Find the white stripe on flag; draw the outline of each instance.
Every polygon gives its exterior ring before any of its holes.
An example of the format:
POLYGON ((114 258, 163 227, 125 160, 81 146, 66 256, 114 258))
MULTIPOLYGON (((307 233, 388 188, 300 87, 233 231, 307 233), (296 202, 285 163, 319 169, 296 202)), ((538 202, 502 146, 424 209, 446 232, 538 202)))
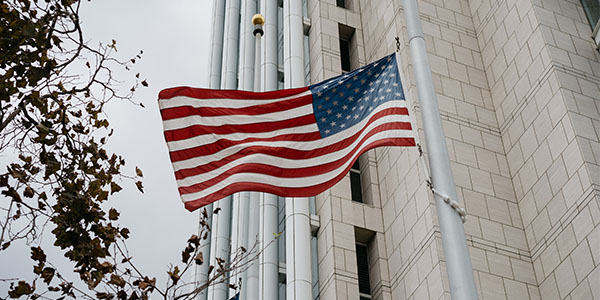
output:
MULTIPOLYGON (((365 127, 371 116, 385 109, 395 107, 402 107, 406 105, 406 101, 400 100, 396 101, 389 101, 379 106, 360 122, 349 128, 339 133, 319 140, 302 142, 290 141, 258 142, 246 143, 233 146, 238 147, 235 151, 227 150, 234 147, 226 148, 216 153, 187 160, 175 162, 173 164, 175 171, 185 168, 196 166, 198 165, 191 162, 191 166, 187 166, 187 162, 195 160, 204 161, 217 161, 234 153, 243 148, 256 145, 263 146, 265 145, 275 147, 292 147, 296 150, 311 150, 335 143, 355 134, 365 127)), ((390 115, 381 119, 389 120, 388 122, 410 122, 409 116, 405 115, 390 115)), ((215 135, 211 134, 212 142, 222 138, 226 139, 229 135, 215 135)), ((364 131, 363 134, 372 128, 372 125, 364 131)), ((168 143, 170 151, 175 151, 171 149, 171 142, 168 143)), ((251 134, 246 134, 247 137, 255 137, 251 134)))
MULTIPOLYGON (((265 154, 252 154, 244 156, 225 165, 224 165, 217 169, 208 172, 178 180, 177 181, 180 187, 187 187, 199 182, 212 179, 239 165, 250 163, 266 164, 288 169, 303 168, 317 166, 340 159, 354 150, 360 140, 360 138, 349 146, 338 151, 328 153, 321 156, 304 159, 290 159, 273 156, 265 154)), ((387 130, 397 132, 393 137, 408 138, 413 136, 411 130, 387 130)))
POLYGON ((312 104, 310 104, 283 111, 267 113, 259 115, 235 115, 213 116, 202 116, 192 115, 180 118, 163 121, 165 131, 185 128, 193 125, 202 124, 202 126, 240 125, 248 124, 252 124, 291 119, 301 116, 313 114, 312 104))
POLYGON ((252 173, 235 173, 224 180, 214 184, 206 189, 195 193, 183 194, 181 199, 184 201, 192 201, 204 197, 221 189, 229 185, 239 182, 259 183, 261 184, 267 182, 271 185, 279 187, 293 188, 298 187, 308 187, 320 184, 331 180, 337 176, 351 164, 358 156, 362 149, 368 146, 369 144, 378 140, 389 138, 396 138, 395 131, 384 131, 376 134, 369 138, 348 161, 341 165, 340 167, 329 172, 313 176, 304 177, 284 178, 262 174, 252 173))
POLYGON ((304 96, 312 94, 311 93, 310 89, 301 93, 286 97, 273 99, 255 100, 257 99, 234 99, 224 98, 204 99, 200 99, 184 96, 177 96, 167 99, 159 99, 159 106, 161 110, 169 108, 185 106, 201 107, 224 108, 243 108, 263 104, 274 103, 304 96))
POLYGON ((276 130, 268 132, 252 133, 233 133, 224 135, 210 134, 201 135, 188 139, 168 142, 169 151, 171 152, 188 149, 212 143, 220 139, 225 139, 233 141, 239 141, 251 138, 267 138, 287 134, 300 134, 305 133, 318 132, 318 128, 316 124, 307 125, 276 130))

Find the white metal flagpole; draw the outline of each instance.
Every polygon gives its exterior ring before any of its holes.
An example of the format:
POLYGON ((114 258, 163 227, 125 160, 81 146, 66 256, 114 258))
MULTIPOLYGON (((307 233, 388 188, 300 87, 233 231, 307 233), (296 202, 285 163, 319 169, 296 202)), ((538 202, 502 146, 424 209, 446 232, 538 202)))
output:
POLYGON ((477 299, 477 293, 463 226, 460 211, 455 208, 457 201, 456 187, 453 178, 446 144, 438 107, 438 103, 434 89, 419 14, 416 0, 403 0, 404 11, 411 55, 414 68, 415 78, 421 109, 424 132, 432 178, 432 182, 446 264, 452 299, 468 300, 477 299))

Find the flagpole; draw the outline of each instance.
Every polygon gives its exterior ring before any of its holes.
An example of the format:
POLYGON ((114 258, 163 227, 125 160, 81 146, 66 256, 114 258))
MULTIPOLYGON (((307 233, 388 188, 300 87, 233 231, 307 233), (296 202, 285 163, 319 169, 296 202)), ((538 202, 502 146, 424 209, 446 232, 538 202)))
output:
POLYGON ((432 182, 446 264, 447 273, 450 287, 450 292, 452 299, 463 300, 477 299, 477 293, 463 226, 460 209, 456 209, 458 200, 455 185, 452 174, 451 167, 438 107, 438 103, 434 89, 419 14, 416 0, 403 0, 403 5, 410 49, 414 70, 416 84, 420 102, 422 120, 432 178, 432 182), (448 202, 453 202, 451 206, 448 202))

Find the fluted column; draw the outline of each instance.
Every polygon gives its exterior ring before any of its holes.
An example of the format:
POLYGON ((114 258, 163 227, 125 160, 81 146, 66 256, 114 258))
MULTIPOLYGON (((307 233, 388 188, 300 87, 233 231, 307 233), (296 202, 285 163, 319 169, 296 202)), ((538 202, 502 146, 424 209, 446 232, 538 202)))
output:
MULTIPOLYGON (((247 245, 247 249, 252 249, 258 241, 259 221, 259 201, 260 193, 256 192, 249 192, 248 207, 248 222, 246 239, 247 245)), ((241 300, 250 300, 259 299, 259 272, 258 261, 251 261, 244 277, 245 279, 245 288, 242 288, 241 300)))
POLYGON ((211 36, 209 70, 209 88, 218 89, 221 85, 222 57, 223 52, 224 34, 225 8, 225 0, 213 0, 213 18, 211 36))
MULTIPOLYGON (((309 198, 286 198, 286 300, 303 300, 312 298, 311 243, 309 198)), ((302 0, 284 0, 283 12, 284 32, 284 81, 286 88, 304 87, 305 76, 304 71, 304 62, 302 0)))
POLYGON ((239 83, 240 81, 239 89, 241 90, 254 91, 255 46, 255 38, 253 34, 253 25, 251 22, 252 17, 257 13, 257 0, 246 0, 242 2, 241 11, 239 48, 239 83))
POLYGON ((226 3, 226 7, 225 22, 223 54, 222 61, 222 69, 221 88, 226 89, 237 89, 238 55, 240 11, 240 0, 228 0, 226 3))
MULTIPOLYGON (((278 196, 266 193, 258 193, 259 201, 259 217, 260 221, 259 240, 264 248, 259 257, 259 299, 264 300, 278 300, 278 295, 279 284, 278 280, 279 274, 278 266, 279 260, 277 244, 274 240, 278 230, 278 196)), ((278 68, 277 64, 278 50, 278 8, 277 1, 267 0, 261 0, 261 12, 265 18, 264 32, 264 37, 261 38, 263 42, 261 64, 261 83, 262 91, 272 91, 278 89, 278 68)))
POLYGON ((304 86, 305 81, 304 66, 304 47, 302 4, 302 0, 284 0, 283 13, 283 23, 284 32, 283 36, 284 42, 284 83, 286 88, 294 88, 304 86))
POLYGON ((286 216, 286 300, 297 300, 312 299, 311 239, 310 224, 309 198, 286 198, 286 206, 285 210, 286 216))
MULTIPOLYGON (((213 21, 211 27, 209 65, 208 88, 220 89, 223 46, 225 10, 225 0, 214 0, 212 12, 213 14, 213 21)), ((203 254, 205 262, 196 266, 195 277, 196 287, 205 283, 208 279, 208 270, 213 253, 211 253, 211 247, 213 234, 209 231, 207 234, 207 239, 202 241, 200 250, 203 254)), ((213 204, 205 206, 209 217, 207 221, 212 229, 212 220, 213 204)), ((198 293, 196 300, 207 300, 208 288, 198 293)))
MULTIPOLYGON (((240 0, 227 0, 225 7, 224 36, 222 61, 221 84, 221 89, 237 89, 238 53, 240 9, 240 0)), ((211 265, 217 266, 215 259, 217 256, 229 263, 229 258, 231 243, 230 235, 231 233, 231 221, 232 197, 230 196, 216 202, 212 205, 220 209, 219 213, 213 216, 213 235, 217 235, 211 240, 215 241, 211 245, 211 253, 215 253, 211 258, 211 265)), ((228 283, 226 282, 208 287, 208 300, 228 300, 228 283)))
MULTIPOLYGON (((210 265, 217 266, 216 257, 223 259, 228 262, 229 261, 230 245, 231 204, 231 195, 214 203, 213 208, 220 211, 216 214, 213 214, 211 248, 211 254, 210 265)), ((228 290, 227 282, 209 286, 207 299, 212 300, 227 300, 228 290)))
POLYGON ((260 193, 259 215, 261 227, 259 239, 264 248, 259 257, 259 299, 268 300, 277 300, 279 287, 278 276, 278 250, 275 238, 278 232, 278 196, 266 193, 260 193))
POLYGON ((278 89, 278 10, 277 1, 265 0, 261 0, 261 12, 265 18, 265 23, 264 28, 265 34, 262 38, 263 42, 261 64, 261 83, 262 91, 272 91, 278 89))

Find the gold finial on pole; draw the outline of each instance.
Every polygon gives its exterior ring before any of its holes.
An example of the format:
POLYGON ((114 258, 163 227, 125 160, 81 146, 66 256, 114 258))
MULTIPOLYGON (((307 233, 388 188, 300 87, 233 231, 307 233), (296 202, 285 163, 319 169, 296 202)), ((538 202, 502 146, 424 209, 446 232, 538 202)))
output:
POLYGON ((260 14, 255 14, 252 18, 252 22, 254 26, 254 29, 253 34, 257 37, 261 37, 264 33, 263 29, 262 28, 265 22, 265 18, 260 14))
POLYGON ((255 14, 252 18, 252 24, 255 25, 264 25, 265 21, 265 18, 260 14, 255 14))

